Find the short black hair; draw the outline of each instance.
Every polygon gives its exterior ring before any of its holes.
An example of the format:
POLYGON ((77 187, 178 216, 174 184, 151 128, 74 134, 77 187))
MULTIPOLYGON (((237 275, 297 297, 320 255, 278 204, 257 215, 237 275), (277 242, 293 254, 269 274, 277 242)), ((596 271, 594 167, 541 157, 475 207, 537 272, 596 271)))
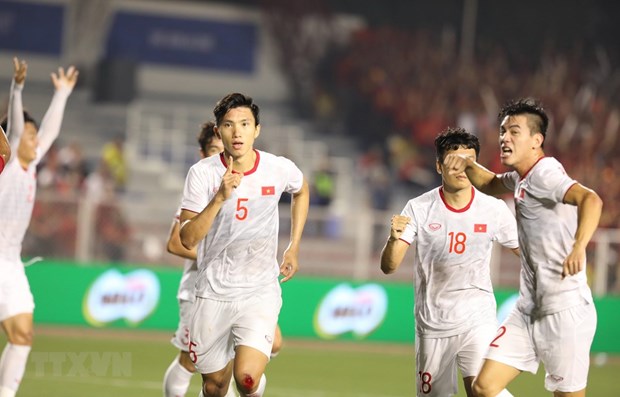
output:
MULTIPOLYGON (((30 122, 34 124, 37 129, 37 131, 39 127, 38 124, 35 119, 31 116, 29 112, 25 110, 23 110, 24 123, 26 123, 30 122)), ((8 125, 8 113, 1 118, 0 125, 6 133, 8 133, 7 129, 8 125)))
POLYGON ((474 135, 468 132, 464 128, 458 127, 448 127, 438 135, 435 139, 436 159, 441 163, 443 162, 446 152, 464 147, 468 149, 474 149, 476 154, 476 160, 480 152, 480 144, 478 138, 474 135))
POLYGON ((237 93, 230 93, 217 102, 213 112, 216 120, 216 125, 220 125, 225 114, 231 109, 239 107, 248 107, 252 112, 255 119, 255 125, 260 124, 259 119, 259 107, 254 103, 252 98, 243 94, 237 93))
POLYGON ((207 147, 213 140, 216 136, 214 129, 215 125, 214 121, 209 121, 201 125, 201 130, 198 136, 197 135, 197 140, 199 144, 201 150, 205 153, 207 152, 207 147))
POLYGON ((549 123, 549 119, 541 102, 533 98, 521 98, 510 101, 503 106, 500 111, 498 117, 499 125, 507 116, 526 115, 528 122, 528 126, 532 134, 538 133, 542 134, 545 140, 549 123))

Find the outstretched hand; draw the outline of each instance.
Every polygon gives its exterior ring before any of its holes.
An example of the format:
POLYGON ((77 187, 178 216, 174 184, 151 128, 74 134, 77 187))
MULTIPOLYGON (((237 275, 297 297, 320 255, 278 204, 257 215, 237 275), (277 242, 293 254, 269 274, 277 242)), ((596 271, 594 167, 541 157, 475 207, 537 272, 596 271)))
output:
POLYGON ((14 77, 15 83, 19 84, 23 84, 26 78, 27 74, 27 68, 28 68, 27 64, 24 60, 20 60, 16 57, 13 58, 14 68, 14 77))
POLYGON ((65 73, 64 68, 60 67, 58 69, 58 73, 51 73, 51 78, 56 90, 58 90, 63 87, 69 88, 71 90, 73 89, 76 83, 78 78, 79 72, 74 66, 70 66, 65 73))

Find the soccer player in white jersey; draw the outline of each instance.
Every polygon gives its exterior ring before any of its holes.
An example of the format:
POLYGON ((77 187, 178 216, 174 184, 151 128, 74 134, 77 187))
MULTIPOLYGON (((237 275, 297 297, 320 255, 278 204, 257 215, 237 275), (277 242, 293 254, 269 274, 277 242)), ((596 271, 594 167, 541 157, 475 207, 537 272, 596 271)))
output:
POLYGON ((495 195, 512 192, 515 200, 521 255, 520 295, 515 308, 500 328, 488 351, 481 371, 475 379, 473 388, 477 396, 494 396, 523 371, 536 373, 540 361, 544 364, 546 372, 545 388, 557 396, 585 396, 589 363, 589 353, 596 327, 597 317, 586 275, 586 247, 598 225, 602 209, 602 201, 596 193, 569 177, 560 163, 554 158, 545 156, 543 147, 548 125, 548 116, 538 102, 527 98, 508 103, 499 114, 500 127, 499 131, 500 155, 502 163, 513 170, 496 175, 473 160, 456 155, 447 157, 446 162, 456 173, 465 171, 474 185, 485 192, 495 195))
MULTIPOLYGON (((189 387, 192 375, 196 370, 189 354, 189 329, 192 305, 195 300, 194 288, 196 280, 197 270, 196 260, 197 256, 196 248, 188 250, 181 244, 179 232, 179 219, 181 211, 179 206, 172 224, 167 244, 167 252, 185 258, 183 272, 177 295, 180 317, 178 327, 170 342, 180 350, 178 357, 173 360, 166 372, 164 378, 164 397, 177 397, 185 395, 189 387)), ((220 154, 224 148, 221 139, 215 134, 213 121, 203 124, 198 138, 200 159, 220 154)), ((278 354, 282 344, 282 337, 279 328, 277 326, 271 353, 271 358, 278 354)), ((235 392, 229 388, 231 395, 235 392)))
POLYGON ((21 250, 22 242, 31 218, 36 192, 36 166, 48 150, 59 133, 67 100, 77 80, 78 72, 74 67, 69 67, 65 74, 64 68, 59 68, 57 73, 52 73, 51 78, 55 88, 54 96, 39 128, 30 115, 23 110, 22 93, 27 71, 26 63, 14 58, 14 76, 11 87, 8 114, 0 124, 7 130, 13 154, 0 175, 0 219, 2 223, 0 230, 0 320, 8 340, 0 359, 0 397, 11 397, 15 395, 24 373, 25 367, 32 343, 34 302, 21 260, 21 250))
POLYGON ((6 135, 4 129, 0 127, 0 173, 2 173, 7 162, 9 161, 11 153, 10 146, 6 135))
POLYGON ((188 249, 197 248, 197 262, 198 272, 190 330, 189 355, 204 379, 200 396, 224 397, 228 389, 230 378, 233 374, 241 397, 259 397, 263 395, 266 383, 264 372, 269 359, 278 317, 282 302, 279 275, 283 276, 281 283, 290 280, 298 270, 299 245, 309 206, 309 191, 307 182, 298 167, 288 159, 254 149, 254 141, 260 135, 259 109, 250 97, 234 92, 222 98, 215 107, 216 133, 223 140, 224 150, 222 154, 205 159, 192 166, 186 179, 182 203, 180 234, 182 244, 188 249), (276 258, 279 226, 278 203, 282 192, 292 193, 290 241, 279 266, 276 258))
MULTIPOLYGON (((516 222, 508 207, 503 201, 484 194, 473 187, 464 172, 454 175, 449 174, 449 169, 443 162, 447 154, 459 154, 475 161, 481 148, 477 137, 460 128, 448 128, 436 137, 436 169, 442 179, 442 185, 409 201, 401 214, 392 216, 390 236, 381 254, 381 270, 387 274, 397 271, 411 243, 415 245, 414 269, 415 273, 415 295, 417 396, 453 396, 458 392, 457 367, 461 372, 467 396, 472 396, 471 383, 482 365, 484 354, 497 329, 496 306, 490 275, 490 260, 494 241, 518 253, 518 242, 516 222)), ((511 396, 505 390, 501 396, 511 396)))

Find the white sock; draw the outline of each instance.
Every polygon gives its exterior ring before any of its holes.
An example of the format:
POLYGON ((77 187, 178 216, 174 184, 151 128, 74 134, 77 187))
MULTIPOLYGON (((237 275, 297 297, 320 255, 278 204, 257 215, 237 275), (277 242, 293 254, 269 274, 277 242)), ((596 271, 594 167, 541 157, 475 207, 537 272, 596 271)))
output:
POLYGON ((506 389, 504 389, 495 396, 497 397, 515 397, 506 389))
POLYGON ((9 343, 7 343, 0 358, 0 397, 13 397, 16 393, 25 371, 27 361, 31 346, 23 345, 16 345, 9 343))
POLYGON ((177 357, 168 368, 164 376, 163 389, 164 393, 164 397, 174 397, 185 396, 190 384, 193 373, 189 371, 180 364, 177 357))
POLYGON ((17 391, 11 390, 2 386, 0 386, 0 397, 14 397, 16 392, 17 391))
POLYGON ((248 394, 247 397, 262 397, 264 392, 266 388, 266 378, 265 374, 262 374, 261 379, 260 377, 259 385, 257 389, 254 393, 248 394))

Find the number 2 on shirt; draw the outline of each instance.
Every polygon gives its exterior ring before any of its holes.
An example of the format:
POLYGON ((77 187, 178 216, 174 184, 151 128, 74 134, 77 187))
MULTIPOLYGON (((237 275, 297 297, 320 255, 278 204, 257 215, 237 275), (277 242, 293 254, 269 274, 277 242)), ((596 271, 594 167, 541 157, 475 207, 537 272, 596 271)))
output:
POLYGON ((466 241, 467 237, 465 233, 461 232, 456 233, 454 232, 449 232, 448 234, 450 238, 449 252, 452 253, 460 254, 464 253, 466 246, 466 241))
POLYGON ((237 212, 235 216, 236 219, 241 221, 246 219, 248 214, 248 208, 242 204, 250 199, 246 198, 238 198, 237 202, 237 206, 236 210, 237 212))

